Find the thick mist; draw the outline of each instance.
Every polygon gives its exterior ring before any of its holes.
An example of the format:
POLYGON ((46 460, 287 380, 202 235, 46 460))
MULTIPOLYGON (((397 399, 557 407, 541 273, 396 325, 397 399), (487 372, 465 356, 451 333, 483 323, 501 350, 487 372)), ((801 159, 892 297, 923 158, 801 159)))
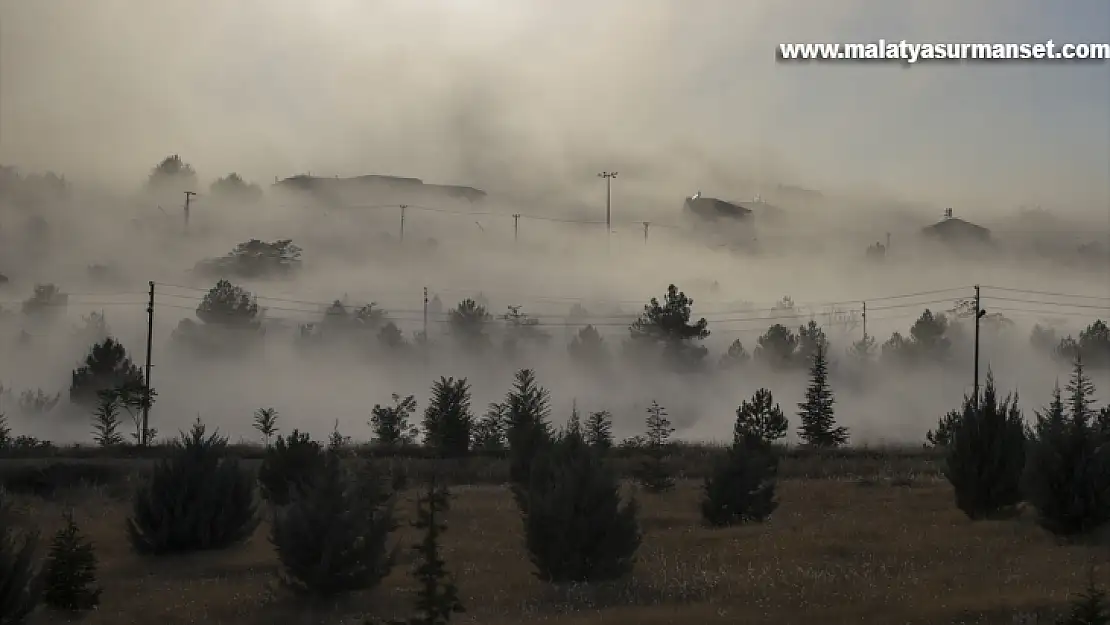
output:
MULTIPOLYGON (((750 353, 770 324, 820 323, 832 342, 837 415, 857 443, 916 442, 973 386, 968 319, 949 366, 907 372, 879 366, 862 383, 845 350, 863 335, 862 303, 868 301, 867 332, 881 342, 909 328, 923 310, 948 311, 983 285, 983 306, 1013 323, 982 334, 982 376, 991 368, 1002 390, 1019 390, 1028 415, 1068 370, 1028 342, 1034 322, 1074 336, 1110 308, 1106 247, 1079 255, 1079 246, 1106 244, 1110 141, 1106 65, 784 65, 773 62, 776 42, 887 39, 1104 41, 1110 38, 1110 7, 1085 2, 1080 23, 1029 2, 983 2, 973 11, 955 2, 798 4, 634 2, 535 4, 493 1, 157 3, 0 0, 0 162, 28 175, 50 170, 67 176, 68 193, 0 200, 0 306, 15 313, 0 320, 0 381, 7 388, 63 392, 63 404, 50 419, 10 418, 17 432, 61 440, 89 440, 87 419, 64 406, 70 373, 90 346, 80 317, 99 311, 138 364, 145 358, 147 281, 156 281, 152 382, 159 395, 151 421, 166 436, 200 417, 233 437, 254 438, 249 415, 262 405, 278 408, 285 425, 325 436, 334 426, 357 439, 369 438, 369 410, 395 393, 416 395, 422 410, 432 380, 442 375, 470 379, 475 413, 506 394, 515 368, 532 365, 553 395, 557 424, 572 410, 612 410, 619 438, 637 433, 652 399, 666 406, 683 439, 728 437, 737 404, 765 385, 791 417, 805 389, 805 372, 772 372, 756 364, 721 372, 715 363, 737 338, 750 353), (449 347, 444 314, 428 315, 435 358, 384 358, 342 342, 305 351, 297 343, 300 324, 319 322, 331 301, 379 304, 410 341, 423 327, 423 288, 447 310, 466 297, 481 298, 496 317, 512 305, 537 318, 550 340, 513 360, 498 355, 503 321, 493 322, 494 355, 477 360, 449 347), (215 281, 192 268, 248 239, 290 239, 303 248, 303 269, 290 279, 232 279, 259 297, 266 333, 260 348, 237 358, 200 357, 182 350, 170 337, 215 281), (662 297, 671 282, 694 298, 694 316, 709 320, 709 372, 691 376, 627 365, 600 376, 572 363, 565 346, 584 323, 595 325, 615 354, 649 297, 662 297), (337 203, 268 188, 275 178, 309 172, 322 176, 390 174, 487 190, 485 201, 426 200, 405 210, 403 242, 399 203, 372 197, 337 203), (683 198, 695 192, 745 202, 757 194, 783 211, 777 215, 754 202, 756 228, 699 222, 682 212, 683 198), (946 208, 993 231, 991 246, 942 246, 920 235, 946 208), (198 171, 196 189, 143 190, 150 169, 175 152, 198 171), (17 311, 36 283, 55 283, 71 298, 58 320, 40 322, 17 311), (266 190, 258 202, 230 200, 209 192, 208 184, 234 170, 266 190), (603 170, 613 170, 613 230, 606 232, 603 170), (864 257, 866 248, 889 237, 890 248, 880 263, 864 257), (197 190, 185 228, 183 190, 197 190), (589 311, 584 322, 566 318, 575 303, 589 311), (793 298, 793 313, 774 308, 784 296, 793 298), (800 194, 780 185, 818 189, 821 195, 800 194)), ((1094 378, 1110 400, 1110 379, 1094 378)))

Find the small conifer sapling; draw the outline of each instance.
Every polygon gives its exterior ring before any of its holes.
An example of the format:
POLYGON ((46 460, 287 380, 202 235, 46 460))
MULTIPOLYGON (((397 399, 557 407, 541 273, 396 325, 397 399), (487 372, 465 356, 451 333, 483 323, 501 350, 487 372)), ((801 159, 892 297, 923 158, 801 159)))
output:
POLYGON ((645 444, 643 449, 646 456, 636 474, 637 481, 648 491, 654 493, 659 493, 669 490, 674 487, 674 476, 667 462, 669 439, 674 430, 668 418, 665 409, 654 400, 647 410, 645 444))
POLYGON ((253 426, 263 437, 266 448, 270 448, 270 442, 272 438, 278 431, 278 412, 273 407, 267 408, 259 408, 254 414, 253 426))
POLYGON ((92 544, 83 537, 71 513, 65 514, 65 526, 55 534, 44 568, 44 590, 43 599, 46 604, 54 609, 75 612, 91 610, 100 604, 101 589, 96 585, 97 559, 92 544))

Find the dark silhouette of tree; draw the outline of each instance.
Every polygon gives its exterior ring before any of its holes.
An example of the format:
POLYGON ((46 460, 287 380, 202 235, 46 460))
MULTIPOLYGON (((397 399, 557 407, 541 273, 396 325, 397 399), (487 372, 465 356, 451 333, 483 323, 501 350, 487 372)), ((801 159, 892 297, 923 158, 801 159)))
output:
POLYGON ((1096 584, 1093 567, 1088 571, 1088 581, 1085 590, 1077 595, 1070 603, 1070 610, 1067 616, 1057 621, 1058 625, 1110 625, 1110 603, 1107 599, 1106 592, 1096 584))
POLYGON ((125 442, 123 435, 118 431, 121 424, 119 413, 120 407, 120 396, 108 389, 99 393, 98 402, 94 413, 93 426, 94 442, 101 447, 113 447, 121 445, 125 442))
POLYGON ((869 363, 873 360, 877 350, 876 341, 874 337, 870 335, 866 335, 859 340, 852 343, 848 351, 850 358, 858 364, 869 363))
POLYGON ((698 366, 709 351, 704 347, 693 342, 706 339, 710 334, 706 320, 702 318, 695 322, 691 323, 692 308, 694 301, 672 284, 668 286, 662 305, 656 297, 651 299, 638 319, 631 324, 630 331, 632 342, 641 348, 647 345, 654 345, 662 348, 661 356, 665 362, 680 370, 689 370, 698 366))
POLYGON ((22 311, 24 315, 48 318, 55 317, 64 313, 68 304, 68 294, 62 293, 55 284, 36 284, 31 297, 22 302, 22 311))
POLYGON ((113 338, 110 337, 99 343, 93 344, 86 356, 83 365, 72 371, 69 395, 71 402, 91 409, 97 404, 99 393, 105 390, 128 389, 141 389, 145 387, 145 379, 141 369, 131 361, 124 346, 113 338))
POLYGON ((588 415, 583 428, 583 436, 586 443, 597 450, 602 453, 606 452, 613 447, 612 420, 611 414, 607 411, 594 411, 588 415))
POLYGON ((525 488, 520 489, 518 499, 524 523, 525 544, 539 579, 555 584, 598 582, 617 579, 630 573, 642 538, 637 518, 639 508, 634 498, 621 506, 620 485, 616 476, 597 451, 571 435, 546 446, 537 456, 525 488))
POLYGON ((928 430, 925 437, 928 444, 934 447, 946 447, 951 443, 954 431, 957 429, 962 418, 962 411, 958 410, 950 410, 939 419, 935 429, 928 430))
POLYGON ((528 345, 542 346, 549 343, 551 336, 540 327, 539 319, 522 312, 522 307, 517 305, 511 305, 507 307, 507 311, 501 318, 506 323, 503 347, 507 356, 512 357, 517 355, 520 347, 528 345))
POLYGON ((819 347, 826 355, 829 350, 829 346, 827 337, 824 331, 815 321, 811 320, 806 325, 800 326, 797 336, 798 340, 797 346, 794 357, 804 363, 809 363, 819 347))
POLYGON ((806 391, 804 401, 798 404, 800 423, 798 434, 806 444, 815 447, 838 447, 848 442, 848 432, 845 427, 836 425, 834 413, 834 397, 828 381, 828 370, 823 347, 818 346, 811 360, 810 373, 810 384, 806 391))
POLYGON ((486 413, 476 421, 473 431, 473 439, 472 448, 477 451, 502 451, 507 448, 506 433, 508 419, 506 404, 499 402, 491 402, 488 406, 486 413))
POLYGON ((40 536, 36 530, 24 530, 19 527, 15 518, 15 514, 5 494, 5 500, 0 505, 0 623, 22 624, 37 606, 42 596, 43 577, 35 565, 35 554, 40 536))
POLYGON ((278 436, 273 445, 266 450, 262 463, 259 469, 258 478, 262 499, 276 506, 283 506, 288 504, 296 490, 304 487, 312 481, 323 466, 324 450, 320 443, 312 440, 308 433, 303 433, 296 429, 284 437, 278 436))
POLYGON ((759 388, 753 395, 750 401, 742 401, 736 412, 736 418, 734 432, 734 440, 753 438, 771 444, 783 439, 786 435, 789 427, 787 419, 778 403, 775 403, 771 392, 764 388, 759 388))
POLYGON ((750 358, 740 339, 735 339, 729 346, 726 353, 721 358, 719 364, 722 369, 728 370, 737 368, 747 363, 750 358))
POLYGON ((889 361, 898 364, 917 364, 930 362, 935 363, 945 361, 949 356, 952 341, 948 336, 951 327, 947 317, 942 313, 933 313, 927 308, 911 327, 908 339, 895 332, 889 341, 882 346, 883 357, 889 361))
POLYGON ((237 173, 233 172, 222 178, 217 179, 210 186, 210 193, 215 197, 250 203, 256 202, 262 198, 263 192, 259 185, 247 182, 237 173))
MULTIPOLYGON (((702 519, 709 525, 719 527, 766 520, 777 508, 775 489, 779 458, 772 446, 767 433, 778 434, 778 427, 754 427, 748 411, 742 409, 737 411, 737 419, 734 425, 734 440, 724 455, 715 461, 710 475, 706 477, 701 508, 702 519)), ((770 406, 770 393, 760 390, 753 403, 761 407, 770 406)), ((785 428, 785 416, 781 422, 785 428)))
POLYGON ((206 294, 196 309, 196 315, 203 323, 227 327, 257 327, 258 323, 259 307, 253 295, 245 289, 226 280, 219 280, 215 286, 206 294))
POLYGON ((645 457, 635 474, 637 482, 650 493, 661 493, 672 489, 675 483, 672 469, 667 461, 670 447, 669 438, 674 431, 665 409, 654 400, 647 409, 646 428, 643 449, 645 457))
POLYGON ((434 473, 424 493, 417 498, 417 518, 411 525, 424 533, 420 543, 411 547, 419 559, 413 575, 419 584, 416 600, 416 615, 407 621, 406 625, 445 625, 450 622, 452 614, 465 612, 458 595, 458 590, 441 555, 440 535, 448 528, 443 518, 448 509, 450 494, 446 486, 439 484, 434 473))
POLYGON ((510 450, 510 481, 519 488, 527 486, 532 463, 538 453, 552 441, 553 435, 549 421, 550 413, 550 395, 548 390, 538 384, 534 370, 522 369, 516 373, 512 389, 508 393, 504 402, 508 420, 507 437, 510 450))
POLYGON ((377 337, 378 344, 386 350, 395 352, 402 349, 407 346, 401 330, 394 322, 390 321, 382 325, 378 332, 377 337))
POLYGON ((275 408, 270 407, 268 408, 260 408, 254 414, 252 425, 263 437, 266 448, 270 448, 270 443, 273 436, 278 433, 278 421, 279 415, 275 408))
POLYGON ((1060 341, 1056 349, 1057 358, 1073 362, 1081 355, 1084 363, 1096 369, 1110 368, 1110 326, 1100 319, 1096 321, 1080 332, 1078 341, 1069 336, 1060 341))
POLYGON ((1037 419, 1025 469, 1023 487, 1025 498, 1037 511, 1038 523, 1053 534, 1067 538, 1086 535, 1110 523, 1110 437, 1098 422, 1092 423, 1093 386, 1083 369, 1082 362, 1077 360, 1067 389, 1069 397, 1067 403, 1056 393, 1047 411, 1037 419))
POLYGON ((43 570, 44 592, 42 598, 45 604, 55 609, 73 612, 81 612, 95 609, 99 604, 102 591, 97 585, 97 558, 92 543, 85 538, 75 522, 71 512, 64 514, 65 526, 55 534, 43 570))
POLYGON ((402 397, 397 394, 392 394, 392 406, 384 406, 376 403, 371 412, 370 421, 375 443, 387 447, 398 447, 414 444, 418 433, 416 428, 410 420, 418 405, 413 395, 402 397))
POLYGON ((208 276, 224 278, 237 277, 248 279, 289 275, 299 269, 302 263, 301 259, 302 249, 289 239, 284 239, 268 242, 257 239, 251 239, 237 245, 230 253, 223 257, 208 259, 199 262, 196 267, 197 272, 208 276))
POLYGON ((196 173, 191 165, 183 161, 179 155, 173 154, 165 158, 150 172, 147 183, 148 189, 159 191, 175 191, 180 192, 196 190, 198 185, 196 173))
POLYGON ((389 546, 389 537, 397 527, 394 517, 395 496, 387 490, 383 479, 368 462, 356 476, 346 469, 339 450, 329 450, 324 455, 322 467, 305 486, 295 488, 290 504, 277 510, 271 529, 270 540, 276 549, 281 568, 281 580, 286 587, 299 594, 323 598, 374 588, 388 575, 394 564, 396 551, 389 546))
POLYGON ((592 325, 587 325, 579 330, 568 346, 568 352, 573 362, 590 366, 606 363, 608 353, 603 339, 597 329, 592 325))
POLYGON ((474 420, 470 408, 470 388, 465 378, 458 379, 442 377, 433 384, 429 404, 425 410, 423 426, 425 437, 425 445, 443 457, 464 457, 469 451, 474 420))
POLYGON ((486 332, 487 327, 492 318, 485 308, 472 299, 466 299, 458 304, 456 308, 448 312, 448 329, 450 334, 464 350, 475 352, 481 352, 490 346, 490 338, 486 332))
POLYGON ((797 336, 785 326, 781 324, 774 324, 761 336, 757 340, 757 346, 755 352, 755 359, 774 369, 783 369, 793 366, 796 361, 795 354, 799 340, 797 336))
POLYGON ((1025 425, 1016 395, 1009 395, 999 402, 992 373, 988 372, 986 382, 979 398, 965 398, 962 414, 952 430, 947 448, 945 475, 954 488, 957 507, 973 520, 1011 513, 1022 498, 1021 479, 1026 457, 1025 425))
POLYGON ((140 554, 157 555, 226 548, 244 541, 252 535, 259 522, 255 502, 255 479, 241 469, 236 459, 226 456, 227 439, 215 433, 205 436, 206 428, 198 419, 189 434, 183 433, 171 448, 170 455, 159 462, 149 477, 136 492, 133 499, 132 515, 127 521, 127 531, 133 549, 140 554))

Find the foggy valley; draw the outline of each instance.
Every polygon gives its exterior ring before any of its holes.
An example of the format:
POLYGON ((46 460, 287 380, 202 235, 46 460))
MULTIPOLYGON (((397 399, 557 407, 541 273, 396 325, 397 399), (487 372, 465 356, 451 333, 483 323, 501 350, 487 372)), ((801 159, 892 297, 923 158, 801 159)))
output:
MULTIPOLYGON (((874 110, 861 115, 811 76, 852 76, 884 98, 897 98, 881 81, 929 90, 945 67, 785 67, 769 63, 771 43, 788 31, 801 38, 852 10, 816 12, 717 3, 703 16, 683 14, 665 2, 634 13, 629 3, 609 2, 602 13, 625 22, 619 34, 582 27, 574 46, 534 39, 518 60, 503 55, 547 23, 584 24, 585 5, 571 3, 562 17, 481 1, 466 9, 435 2, 377 3, 373 9, 338 3, 299 22, 291 5, 182 5, 174 19, 166 8, 141 8, 144 29, 113 30, 111 16, 132 5, 118 0, 73 13, 56 3, 4 3, 0 156, 0 272, 5 276, 1 376, 5 388, 67 394, 69 374, 90 347, 77 330, 83 316, 100 312, 137 366, 145 363, 147 282, 155 281, 152 421, 166 435, 201 417, 234 438, 252 438, 249 416, 260 406, 274 406, 292 426, 323 436, 336 424, 354 437, 367 436, 368 409, 395 394, 423 396, 438 376, 466 377, 472 384, 476 411, 503 396, 516 368, 534 367, 565 418, 571 406, 612 412, 622 436, 635 434, 650 400, 668 406, 683 439, 718 439, 727 435, 738 401, 765 385, 791 410, 805 390, 805 370, 771 371, 757 360, 723 371, 718 362, 736 339, 750 356, 767 327, 780 322, 794 332, 813 319, 829 336, 838 419, 851 429, 853 443, 918 443, 937 418, 972 388, 970 317, 959 313, 950 362, 907 369, 875 365, 862 375, 847 350, 863 336, 862 301, 871 306, 866 326, 878 352, 894 331, 905 334, 925 309, 949 314, 981 284, 990 322, 983 330, 981 365, 1032 408, 1043 404, 1068 363, 1029 345, 1034 323, 1075 337, 1110 307, 1104 153, 1047 166, 991 146, 994 130, 968 135, 953 118, 907 108, 931 125, 951 121, 948 131, 892 130, 874 110), (693 317, 708 320, 707 354, 696 374, 620 358, 630 322, 671 284, 694 300, 693 317), (257 349, 217 356, 186 349, 170 338, 221 276, 257 296, 265 335, 257 349), (351 310, 372 301, 401 331, 412 352, 423 325, 423 288, 432 300, 428 357, 396 357, 377 348, 377 329, 344 334, 319 324, 335 299, 351 310), (250 240, 289 240, 303 250, 299 268, 281 277, 245 275, 233 266, 201 275, 194 266, 250 240), (386 174, 481 190, 481 197, 369 185, 307 191, 270 183, 309 173, 324 179, 386 174), (465 298, 476 298, 491 316, 488 354, 464 354, 450 340, 447 312, 465 298), (703 109, 708 101, 738 102, 731 91, 713 94, 694 78, 727 57, 736 65, 715 79, 762 85, 738 114, 715 118, 703 109), (596 327, 615 360, 604 375, 572 363, 566 347, 585 324, 596 327), (990 228, 990 243, 938 242, 921 234, 951 206, 954 217, 990 228), (503 355, 509 306, 536 322, 550 340, 503 355), (783 103, 792 92, 819 101, 837 128, 805 133, 783 103), (751 208, 745 220, 703 218, 683 208, 695 192, 751 208), (19 312, 37 284, 56 284, 69 302, 47 320, 19 312), (954 158, 960 152, 1008 154, 1007 175, 954 158), (858 142, 885 134, 911 147, 892 160, 858 142), (421 23, 429 40, 416 47, 385 24, 421 23), (196 174, 150 173, 169 154, 177 154, 196 174), (178 40, 159 66, 140 51, 165 37, 178 40), (743 30, 748 40, 729 44, 710 14, 743 30), (605 169, 613 170, 611 232, 605 227, 605 169), (209 186, 234 171, 256 190, 209 186), (253 38, 237 30, 248 16, 271 38, 253 38), (299 339, 302 323, 324 338, 308 350, 299 339), (51 19, 52 49, 29 35, 51 19), (609 55, 621 71, 599 69, 591 58, 609 55), (65 81, 84 96, 57 98, 65 81), (196 192, 185 224, 184 191, 196 192), (844 158, 814 158, 839 145, 844 158), (795 302, 793 312, 775 309, 784 296, 795 302), (866 251, 875 244, 891 246, 877 258, 866 251), (204 15, 186 32, 177 24, 204 15), (567 317, 577 303, 587 315, 567 317)), ((11 397, 3 405, 20 432, 55 440, 80 440, 88 434, 85 418, 62 401, 49 419, 18 419, 11 397)), ((1020 80, 1016 69, 999 66, 992 80, 1020 80)), ((1101 69, 1060 67, 1078 80, 1101 69)))

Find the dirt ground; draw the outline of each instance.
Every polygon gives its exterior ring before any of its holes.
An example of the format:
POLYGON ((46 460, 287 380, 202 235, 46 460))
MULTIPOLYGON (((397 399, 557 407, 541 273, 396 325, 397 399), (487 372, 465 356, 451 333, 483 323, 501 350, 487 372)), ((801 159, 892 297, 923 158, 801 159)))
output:
MULTIPOLYGON (((701 525, 698 514, 699 482, 685 479, 674 492, 656 496, 641 494, 644 540, 633 579, 602 588, 552 589, 535 579, 522 543, 520 519, 507 488, 491 485, 455 486, 444 550, 467 610, 456 622, 490 625, 542 622, 563 624, 636 623, 820 624, 1049 623, 1070 595, 1084 588, 1089 564, 1106 561, 1107 548, 1093 545, 1062 545, 1036 526, 1028 514, 1008 521, 969 521, 954 507, 950 487, 931 475, 912 479, 789 479, 780 483, 780 507, 770 522, 757 526, 712 530, 701 525)), ((310 605, 288 595, 276 582, 277 563, 263 524, 250 542, 236 549, 174 558, 144 559, 130 553, 124 530, 127 504, 93 487, 44 498, 21 496, 17 501, 37 526, 50 533, 60 525, 62 511, 72 505, 78 522, 95 543, 101 561, 102 607, 82 620, 85 624, 357 624, 367 615, 403 616, 410 604, 413 530, 406 528, 395 535, 402 548, 398 565, 382 587, 331 605, 310 605)), ((406 519, 414 509, 411 491, 398 509, 406 519)), ((63 622, 58 617, 40 610, 33 623, 63 622)))

